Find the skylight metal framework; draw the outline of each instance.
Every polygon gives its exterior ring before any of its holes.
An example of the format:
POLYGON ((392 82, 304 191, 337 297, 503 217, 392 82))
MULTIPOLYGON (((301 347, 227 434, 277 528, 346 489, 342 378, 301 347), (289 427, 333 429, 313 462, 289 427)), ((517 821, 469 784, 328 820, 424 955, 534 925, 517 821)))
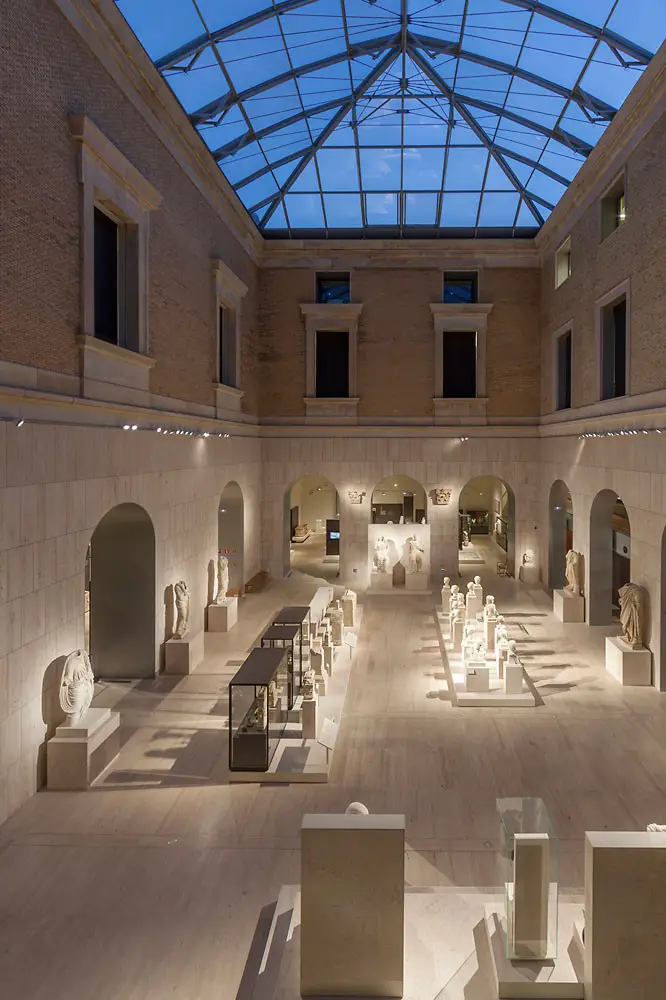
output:
MULTIPOLYGON (((148 0, 116 0, 260 229, 268 236, 532 236, 543 223, 652 56, 647 49, 624 36, 619 26, 639 23, 642 0, 554 0, 550 5, 537 0, 236 0, 160 0, 160 23, 150 14, 148 0), (573 15, 574 8, 598 15, 593 23, 573 15)), ((666 34, 666 14, 657 16, 648 37, 661 40, 666 34)))

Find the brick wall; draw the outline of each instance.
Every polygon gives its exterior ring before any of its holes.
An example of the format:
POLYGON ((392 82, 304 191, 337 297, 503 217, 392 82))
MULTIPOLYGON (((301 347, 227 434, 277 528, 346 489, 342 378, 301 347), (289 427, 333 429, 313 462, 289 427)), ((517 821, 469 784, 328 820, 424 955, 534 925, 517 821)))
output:
MULTIPOLYGON (((429 303, 442 301, 442 271, 435 268, 397 267, 352 269, 352 299, 363 304, 358 337, 358 364, 359 414, 360 418, 408 417, 431 418, 434 389, 435 336, 429 303)), ((539 408, 539 272, 535 269, 515 268, 486 269, 480 274, 481 299, 495 304, 487 325, 488 415, 494 417, 536 416, 539 408)), ((299 304, 314 301, 314 268, 267 268, 260 274, 258 322, 263 383, 261 414, 267 416, 296 417, 302 415, 306 376, 305 327, 299 304)))
POLYGON ((244 307, 245 339, 242 367, 245 409, 254 412, 257 400, 255 331, 256 269, 235 239, 126 97, 50 0, 28 0, 7 7, 3 14, 4 58, 0 67, 3 132, 0 161, 2 179, 0 265, 3 310, 0 316, 0 353, 1 359, 77 375, 80 366, 74 338, 80 326, 80 211, 75 148, 69 137, 66 114, 85 113, 164 197, 161 207, 151 214, 149 277, 150 352, 157 362, 151 374, 151 391, 189 401, 214 404, 212 384, 215 378, 215 300, 210 258, 221 257, 250 288, 244 307))

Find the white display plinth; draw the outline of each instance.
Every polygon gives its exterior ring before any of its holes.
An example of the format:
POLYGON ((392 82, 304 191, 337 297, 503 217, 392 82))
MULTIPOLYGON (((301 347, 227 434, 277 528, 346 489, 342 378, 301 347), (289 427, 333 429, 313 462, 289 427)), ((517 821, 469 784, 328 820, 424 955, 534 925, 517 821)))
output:
POLYGON ((514 695, 522 693, 523 677, 523 669, 522 664, 507 660, 504 664, 504 690, 507 695, 514 695))
POLYGON ((464 621, 460 620, 454 620, 451 625, 451 635, 453 650, 453 652, 461 653, 462 642, 462 638, 464 630, 464 621))
POLYGON ((562 622, 567 623, 584 623, 585 619, 585 598, 581 595, 575 595, 565 590, 555 590, 553 593, 553 612, 556 618, 562 622))
POLYGON ((519 569, 519 581, 528 586, 538 586, 540 582, 539 570, 537 566, 533 564, 522 564, 519 569))
POLYGON ((467 620, 475 620, 477 614, 482 612, 482 597, 472 594, 471 596, 468 592, 466 599, 466 616, 467 620))
POLYGON ((465 691, 472 692, 478 693, 490 691, 490 669, 483 661, 468 661, 465 665, 465 691))
POLYGON ((215 603, 208 605, 207 612, 207 630, 210 632, 229 632, 237 622, 238 614, 238 597, 232 597, 224 599, 224 602, 219 604, 215 603))
POLYGON ((504 679, 504 670, 506 662, 509 657, 509 646, 505 643, 501 643, 496 647, 495 656, 495 660, 499 679, 504 679))
POLYGON ((496 619, 484 619, 484 638, 486 651, 489 653, 495 653, 495 639, 496 619))
POLYGON ((633 649, 619 637, 606 637, 605 663, 607 671, 623 686, 650 686, 652 682, 652 655, 650 650, 643 647, 639 649, 633 649))
POLYGON ((302 739, 315 739, 317 734, 317 695, 315 691, 314 699, 303 699, 301 707, 302 739))
POLYGON ((120 714, 107 708, 91 708, 76 726, 58 726, 54 736, 47 744, 47 789, 52 790, 86 790, 118 753, 120 748, 120 714))
POLYGON ((195 632, 187 631, 182 638, 171 638, 165 644, 165 674, 186 675, 191 673, 202 662, 204 655, 204 636, 203 631, 195 632))

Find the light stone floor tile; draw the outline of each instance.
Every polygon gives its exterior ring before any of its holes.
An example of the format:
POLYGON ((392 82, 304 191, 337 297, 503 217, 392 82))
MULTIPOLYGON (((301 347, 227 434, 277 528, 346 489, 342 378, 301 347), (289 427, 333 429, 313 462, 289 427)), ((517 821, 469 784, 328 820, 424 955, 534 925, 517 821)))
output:
POLYGON ((205 663, 190 677, 99 687, 95 701, 121 710, 123 746, 117 759, 89 793, 38 793, 0 829, 0 925, 4 930, 0 959, 0 993, 15 1000, 136 1000, 249 1000, 247 961, 253 940, 268 919, 281 885, 299 882, 299 829, 303 812, 341 811, 355 798, 376 812, 404 812, 407 820, 406 879, 413 886, 487 886, 499 883, 497 796, 543 795, 560 838, 560 884, 582 886, 584 829, 640 829, 652 820, 666 821, 666 698, 652 689, 622 689, 603 669, 604 636, 613 630, 557 623, 546 595, 481 569, 486 592, 494 593, 516 639, 540 700, 536 709, 454 709, 449 702, 434 618, 435 598, 375 596, 364 600, 364 619, 329 784, 292 786, 228 785, 226 683, 280 605, 308 600, 314 584, 299 575, 241 602, 239 625, 229 634, 207 634, 205 663))

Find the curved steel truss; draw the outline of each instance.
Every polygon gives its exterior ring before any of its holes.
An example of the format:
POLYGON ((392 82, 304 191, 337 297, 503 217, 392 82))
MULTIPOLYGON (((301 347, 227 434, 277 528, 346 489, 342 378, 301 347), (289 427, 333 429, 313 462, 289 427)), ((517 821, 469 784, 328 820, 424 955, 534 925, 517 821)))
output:
MULTIPOLYGON (((531 0, 239 0, 235 5, 212 0, 166 0, 160 12, 170 30, 159 30, 137 0, 116 0, 261 230, 268 235, 529 235, 541 226, 653 54, 617 31, 619 6, 630 0, 589 0, 584 9, 599 8, 595 24, 568 13, 571 2, 531 0), (178 43, 163 55, 167 35, 178 43)), ((666 32, 666 14, 651 34, 661 40, 666 32)))

